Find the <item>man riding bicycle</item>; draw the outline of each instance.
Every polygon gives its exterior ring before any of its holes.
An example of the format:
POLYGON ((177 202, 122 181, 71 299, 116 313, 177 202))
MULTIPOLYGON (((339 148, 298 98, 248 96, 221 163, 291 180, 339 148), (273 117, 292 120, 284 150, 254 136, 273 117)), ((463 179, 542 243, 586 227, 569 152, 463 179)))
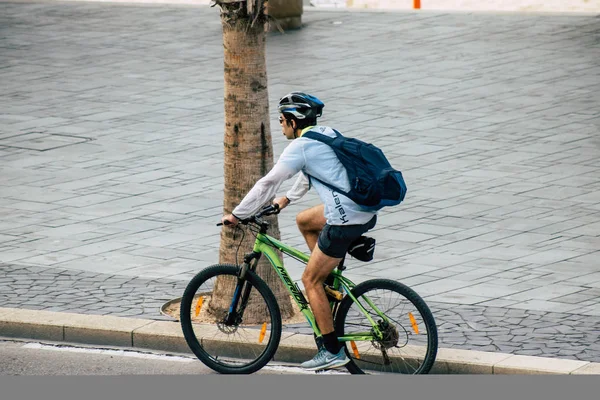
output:
POLYGON ((323 346, 314 358, 301 364, 306 370, 321 370, 342 366, 349 362, 343 346, 339 343, 333 325, 333 318, 323 286, 326 279, 345 255, 353 241, 375 226, 378 212, 366 209, 344 195, 328 188, 321 180, 348 193, 350 186, 346 170, 332 149, 322 142, 301 136, 309 130, 335 138, 333 128, 317 125, 317 118, 321 116, 324 105, 318 98, 301 92, 292 92, 281 98, 278 107, 283 134, 292 142, 285 148, 277 162, 268 174, 259 180, 230 215, 224 216, 221 222, 233 225, 257 212, 266 201, 274 196, 283 182, 300 172, 299 177, 284 197, 277 198, 272 202, 282 209, 305 195, 311 186, 315 188, 323 204, 300 212, 295 220, 312 254, 302 276, 302 280, 310 306, 323 336, 323 346))

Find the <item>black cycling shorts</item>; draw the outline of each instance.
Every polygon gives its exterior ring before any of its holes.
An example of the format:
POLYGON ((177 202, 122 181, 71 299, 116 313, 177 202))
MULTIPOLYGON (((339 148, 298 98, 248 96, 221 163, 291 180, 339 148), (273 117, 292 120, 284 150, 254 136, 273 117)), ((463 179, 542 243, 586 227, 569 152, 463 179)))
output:
POLYGON ((365 224, 359 225, 332 225, 326 224, 320 233, 318 240, 319 249, 328 256, 335 258, 340 258, 344 257, 349 248, 350 244, 361 236, 366 232, 374 227, 376 223, 377 218, 376 214, 370 221, 365 224))

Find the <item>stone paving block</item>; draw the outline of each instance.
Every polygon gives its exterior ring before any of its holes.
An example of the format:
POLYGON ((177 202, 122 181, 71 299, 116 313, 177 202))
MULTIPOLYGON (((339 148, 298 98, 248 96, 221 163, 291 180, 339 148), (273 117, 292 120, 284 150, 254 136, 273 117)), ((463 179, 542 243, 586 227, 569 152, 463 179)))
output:
POLYGON ((375 230, 371 232, 371 236, 375 238, 378 241, 384 242, 387 239, 391 239, 403 241, 411 243, 417 243, 436 237, 433 235, 404 231, 393 231, 375 230))
POLYGON ((67 199, 56 202, 56 204, 74 207, 80 207, 102 203, 112 200, 114 200, 118 197, 112 196, 97 194, 83 196, 79 196, 69 199, 67 199))
POLYGON ((584 255, 574 257, 569 259, 569 261, 571 261, 575 263, 580 263, 585 269, 585 264, 589 265, 587 266, 597 265, 600 255, 600 251, 594 251, 588 253, 584 255))
MULTIPOLYGON (((428 294, 425 298, 427 302, 437 302, 453 304, 460 304, 464 305, 481 304, 490 301, 491 297, 487 297, 478 295, 462 294, 450 292, 445 293, 429 295, 428 294)), ((418 292, 420 295, 421 293, 419 290, 418 292)))
POLYGON ((465 255, 475 258, 484 258, 500 260, 505 262, 514 261, 519 261, 518 258, 527 256, 531 254, 531 250, 529 250, 520 246, 500 245, 495 245, 493 246, 487 247, 467 253, 465 255))
MULTIPOLYGON (((396 277, 400 282, 407 285, 411 287, 411 288, 420 284, 430 282, 437 281, 439 278, 423 275, 413 275, 415 276, 405 277, 396 277)), ((367 278, 369 278, 372 276, 367 274, 367 278)))
POLYGON ((406 232, 412 232, 421 233, 435 235, 442 235, 455 233, 461 230, 459 228, 455 228, 432 224, 422 223, 413 223, 411 224, 406 224, 406 232))
POLYGON ((493 243, 470 238, 465 238, 464 240, 460 240, 449 243, 439 246, 440 250, 449 252, 452 254, 464 255, 465 254, 472 253, 473 251, 485 249, 494 246, 493 243))
POLYGON ((507 300, 503 299, 493 299, 491 300, 485 301, 478 303, 477 304, 481 306, 488 307, 500 307, 505 308, 509 307, 518 302, 516 301, 507 300))
POLYGON ((420 265, 424 265, 436 267, 448 267, 458 265, 462 265, 466 261, 472 260, 468 257, 458 255, 446 254, 442 256, 435 254, 421 254, 419 255, 415 255, 407 258, 410 260, 414 260, 413 263, 420 265))
POLYGON ((120 249, 126 248, 131 246, 131 244, 108 240, 91 244, 83 245, 84 246, 71 247, 68 251, 73 254, 87 256, 96 255, 109 252, 120 249))
POLYGON ((54 253, 45 254, 33 257, 28 258, 24 258, 20 261, 23 263, 43 265, 46 266, 58 264, 69 261, 77 259, 82 257, 79 255, 74 255, 63 252, 52 252, 54 253))
POLYGON ((452 291, 461 288, 470 286, 472 284, 469 282, 456 280, 451 278, 446 279, 434 281, 417 285, 412 288, 422 296, 427 296, 431 295, 444 293, 452 291))
MULTIPOLYGON (((452 293, 465 295, 470 294, 482 296, 490 298, 501 298, 509 296, 523 291, 529 289, 527 286, 522 286, 517 284, 507 287, 499 286, 494 284, 494 279, 489 283, 481 283, 472 285, 467 288, 458 289, 451 292, 452 293)), ((516 299, 511 298, 512 301, 516 299)), ((460 278, 460 275, 456 276, 460 278)))
POLYGON ((513 300, 548 300, 575 293, 579 292, 584 289, 579 287, 573 286, 569 286, 557 284, 553 284, 529 290, 523 291, 519 293, 507 295, 506 298, 513 300))
POLYGON ((580 306, 577 308, 577 312, 584 315, 595 316, 600 316, 600 306, 599 306, 596 301, 596 304, 592 306, 580 306))
POLYGON ((560 303, 555 301, 535 300, 530 300, 522 302, 518 302, 511 305, 511 307, 524 309, 531 310, 546 311, 561 312, 570 312, 578 309, 579 307, 576 305, 565 303, 560 303))
POLYGON ((584 252, 563 250, 559 249, 553 249, 534 253, 528 256, 518 258, 517 260, 527 263, 546 264, 551 264, 557 262, 571 260, 577 260, 577 258, 586 255, 584 252))

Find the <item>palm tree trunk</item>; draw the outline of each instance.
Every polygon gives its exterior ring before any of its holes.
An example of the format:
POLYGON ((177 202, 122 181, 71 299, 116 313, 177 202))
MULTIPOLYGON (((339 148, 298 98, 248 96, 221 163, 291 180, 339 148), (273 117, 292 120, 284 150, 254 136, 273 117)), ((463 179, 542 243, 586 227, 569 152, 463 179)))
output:
MULTIPOLYGON (((246 2, 220 3, 223 32, 224 58, 224 93, 225 115, 224 154, 224 213, 230 213, 257 181, 273 167, 273 153, 270 129, 265 48, 266 40, 264 29, 263 1, 259 0, 253 16, 246 6, 246 2)), ((252 250, 255 237, 247 231, 236 258, 236 254, 242 234, 241 230, 224 227, 221 233, 219 263, 239 264, 244 254, 252 250)), ((266 258, 262 256, 256 271, 269 285, 277 298, 283 318, 291 316, 293 312, 289 295, 266 258)), ((218 303, 230 302, 236 280, 224 280, 216 284, 211 307, 219 309, 229 305, 218 303)), ((260 315, 266 313, 264 307, 252 307, 252 300, 245 313, 245 319, 248 323, 253 314, 260 315)), ((269 234, 278 238, 280 234, 276 217, 269 217, 270 226, 269 234)))

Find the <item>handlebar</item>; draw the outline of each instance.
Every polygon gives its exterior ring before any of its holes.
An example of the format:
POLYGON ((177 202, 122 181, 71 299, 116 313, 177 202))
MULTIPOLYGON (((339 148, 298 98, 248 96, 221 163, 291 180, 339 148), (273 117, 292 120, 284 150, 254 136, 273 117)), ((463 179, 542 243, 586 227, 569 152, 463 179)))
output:
MULTIPOLYGON (((279 204, 273 204, 268 206, 264 207, 256 214, 246 219, 242 219, 238 222, 241 224, 246 225, 251 222, 259 224, 259 225, 264 222, 259 219, 263 216, 267 216, 280 213, 279 204)), ((230 221, 225 221, 225 224, 221 223, 215 224, 218 226, 227 225, 231 225, 230 221)))

